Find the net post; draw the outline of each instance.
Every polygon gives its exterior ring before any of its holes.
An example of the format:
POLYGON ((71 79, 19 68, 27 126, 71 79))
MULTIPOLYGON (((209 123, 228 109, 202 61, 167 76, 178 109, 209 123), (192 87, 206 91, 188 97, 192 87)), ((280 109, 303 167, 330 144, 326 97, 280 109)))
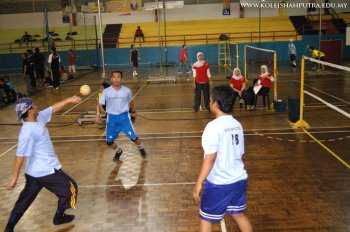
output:
POLYGON ((246 44, 244 47, 244 75, 247 80, 247 69, 246 54, 246 44))
POLYGON ((304 103, 304 76, 305 62, 305 58, 306 57, 302 56, 301 63, 301 72, 300 89, 300 108, 299 119, 297 122, 293 123, 292 124, 293 127, 302 128, 309 127, 308 123, 306 121, 305 122, 303 117, 304 103))
POLYGON ((236 68, 240 67, 239 66, 239 56, 238 47, 238 43, 236 43, 236 68))
POLYGON ((274 87, 274 100, 276 101, 278 100, 277 89, 277 78, 278 80, 277 75, 277 55, 275 51, 274 54, 274 76, 275 80, 274 87))

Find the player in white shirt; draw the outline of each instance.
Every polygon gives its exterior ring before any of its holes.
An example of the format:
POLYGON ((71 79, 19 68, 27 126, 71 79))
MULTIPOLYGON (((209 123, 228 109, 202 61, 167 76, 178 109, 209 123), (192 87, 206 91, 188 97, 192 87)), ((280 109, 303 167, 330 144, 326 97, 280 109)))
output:
POLYGON ((101 122, 101 114, 99 113, 103 111, 103 107, 105 104, 106 110, 105 110, 108 114, 107 118, 106 135, 106 144, 116 151, 113 161, 119 160, 123 152, 121 148, 117 144, 115 140, 119 135, 120 132, 122 132, 131 140, 136 144, 142 157, 142 158, 146 159, 147 154, 141 142, 141 139, 137 135, 132 124, 132 117, 135 118, 136 114, 134 102, 132 98, 132 93, 130 89, 122 85, 123 77, 123 73, 120 71, 113 71, 111 74, 111 86, 103 90, 99 103, 100 110, 96 113, 96 122, 101 122))
POLYGON ((247 174, 242 159, 244 152, 244 140, 243 129, 240 123, 232 117, 231 113, 233 108, 233 90, 228 86, 218 86, 213 89, 210 99, 210 109, 217 118, 207 124, 202 136, 202 145, 204 152, 204 159, 197 182, 193 191, 193 195, 196 201, 200 200, 199 195, 204 181, 204 188, 201 201, 200 213, 199 214, 201 219, 200 226, 201 232, 212 231, 212 223, 220 222, 226 213, 230 214, 233 219, 238 225, 241 231, 247 232, 253 231, 252 226, 249 220, 245 214, 246 208, 246 202, 247 174))
POLYGON ((13 190, 16 186, 21 167, 26 159, 25 172, 26 183, 15 204, 5 229, 5 232, 12 232, 17 223, 36 198, 43 187, 55 194, 58 198, 58 204, 56 213, 53 219, 53 224, 58 225, 68 223, 74 220, 74 215, 68 215, 64 214, 65 210, 69 208, 75 208, 78 191, 78 187, 75 181, 69 175, 64 172, 56 154, 46 125, 51 119, 52 114, 58 112, 66 105, 70 103, 79 103, 82 98, 74 96, 56 103, 50 107, 42 111, 38 111, 38 107, 34 104, 30 98, 25 97, 17 100, 15 106, 15 110, 18 114, 18 118, 23 121, 23 125, 20 131, 19 136, 16 157, 13 167, 13 176, 11 181, 8 185, 7 190, 13 190))

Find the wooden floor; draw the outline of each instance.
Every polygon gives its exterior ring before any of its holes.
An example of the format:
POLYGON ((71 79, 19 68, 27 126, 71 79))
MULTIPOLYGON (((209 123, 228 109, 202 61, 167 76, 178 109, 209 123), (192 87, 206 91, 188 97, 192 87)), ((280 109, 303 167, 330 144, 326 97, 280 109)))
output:
MULTIPOLYGON (((140 77, 133 79, 128 69, 121 69, 126 72, 125 83, 133 91, 138 117, 134 126, 148 153, 147 161, 141 159, 135 146, 124 135, 117 139, 124 151, 119 162, 112 162, 113 153, 104 142, 104 130, 98 129, 98 125, 89 123, 79 126, 75 121, 85 112, 94 110, 100 81, 97 72, 80 72, 79 78, 63 85, 59 92, 54 93, 51 89, 44 89, 33 97, 41 109, 78 92, 81 84, 89 84, 92 88, 92 94, 84 99, 80 105, 66 107, 62 113, 55 115, 48 126, 57 153, 65 171, 75 179, 79 186, 77 209, 68 211, 77 215, 74 223, 54 227, 52 220, 58 199, 46 189, 42 191, 16 227, 18 231, 57 231, 74 231, 167 232, 190 232, 199 230, 198 204, 193 201, 192 192, 201 164, 203 156, 200 140, 204 126, 214 117, 205 111, 192 112, 193 92, 191 81, 183 76, 177 76, 177 83, 146 83, 147 77, 159 75, 159 69, 149 67, 139 70, 140 77)), ((318 231, 341 232, 350 231, 350 169, 346 165, 350 165, 350 119, 306 95, 305 120, 312 126, 306 131, 292 128, 288 121, 288 112, 279 113, 260 108, 252 113, 241 109, 237 105, 233 114, 244 126, 246 151, 244 160, 249 176, 248 193, 248 215, 256 231, 318 231), (317 141, 323 144, 328 150, 322 147, 317 141)), ((12 164, 14 159, 19 128, 13 106, 0 109, 0 231, 5 227, 10 212, 24 184, 23 173, 16 189, 7 192, 6 185, 11 180, 12 164)), ((327 71, 318 73, 308 72, 305 89, 347 112, 350 113, 350 75, 327 71)), ((279 71, 278 91, 280 100, 298 95, 300 75, 298 71, 285 67, 279 71)), ((222 70, 213 68, 215 85, 227 83, 222 70)), ((238 231, 237 227, 228 217, 224 217, 227 231, 238 231)), ((21 77, 11 76, 12 80, 20 91, 24 88, 21 77)), ((177 75, 174 68, 163 70, 168 75, 177 75)), ((222 231, 219 224, 214 226, 214 231, 222 231)))

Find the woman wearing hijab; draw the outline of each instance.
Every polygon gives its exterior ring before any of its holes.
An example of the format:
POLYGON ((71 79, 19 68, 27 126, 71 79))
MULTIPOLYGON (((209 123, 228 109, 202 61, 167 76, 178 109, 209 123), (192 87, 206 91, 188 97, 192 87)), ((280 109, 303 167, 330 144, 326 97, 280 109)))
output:
POLYGON ((230 79, 230 87, 233 89, 234 93, 234 102, 236 98, 239 97, 239 99, 243 99, 245 103, 247 111, 251 109, 251 105, 250 97, 249 93, 245 90, 246 84, 245 77, 241 75, 241 71, 238 67, 233 70, 233 74, 231 78, 230 79))
POLYGON ((270 90, 271 84, 273 81, 274 83, 274 77, 268 71, 268 69, 266 65, 262 65, 260 69, 261 71, 261 73, 259 77, 253 81, 253 83, 254 85, 249 88, 248 91, 248 92, 251 96, 251 104, 254 108, 255 106, 255 100, 257 97, 257 95, 261 95, 268 94, 270 90))
POLYGON ((192 68, 193 72, 193 87, 195 91, 194 111, 197 112, 199 109, 201 101, 201 93, 203 90, 203 94, 205 103, 205 107, 207 108, 208 112, 210 112, 209 100, 210 96, 209 94, 210 88, 212 85, 212 80, 208 62, 203 60, 203 53, 198 51, 197 56, 197 62, 195 62, 192 68))

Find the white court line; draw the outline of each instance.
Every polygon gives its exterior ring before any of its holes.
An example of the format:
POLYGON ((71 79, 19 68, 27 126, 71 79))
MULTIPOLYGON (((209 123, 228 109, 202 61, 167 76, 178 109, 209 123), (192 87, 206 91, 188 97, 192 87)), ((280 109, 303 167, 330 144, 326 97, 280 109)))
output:
POLYGON ((306 84, 303 84, 306 86, 320 92, 336 99, 348 104, 350 104, 350 102, 344 100, 333 95, 327 93, 323 91, 318 89, 306 84))
MULTIPOLYGON (((151 183, 137 184, 133 186, 138 186, 142 187, 145 186, 149 187, 154 186, 167 186, 184 185, 194 185, 197 183, 195 182, 174 182, 170 183, 151 183)), ((124 185, 122 184, 109 184, 105 185, 79 185, 79 188, 95 188, 112 187, 124 187, 124 185)))
POLYGON ((75 105, 68 110, 61 114, 61 116, 65 115, 66 114, 81 104, 90 98, 95 95, 99 92, 99 90, 95 92, 85 99, 79 103, 75 105))
POLYGON ((227 232, 227 230, 224 218, 220 221, 221 232, 222 231, 223 232, 227 232))
POLYGON ((147 83, 148 82, 145 82, 135 95, 132 97, 132 100, 134 100, 134 99, 144 87, 147 83))
MULTIPOLYGON (((13 149, 17 147, 17 144, 13 146, 6 151, 1 154, 0 153, 0 158, 4 156, 13 149)), ((16 143, 17 143, 17 142, 16 141, 16 143)))
POLYGON ((307 94, 312 97, 322 102, 328 106, 329 107, 337 111, 347 117, 350 118, 350 114, 339 108, 331 104, 315 95, 305 90, 304 89, 304 93, 307 94))
MULTIPOLYGON (((203 136, 201 135, 195 135, 191 136, 164 136, 146 137, 142 137, 142 140, 148 140, 167 139, 185 139, 196 138, 200 138, 203 136)), ((101 139, 68 139, 54 140, 51 142, 55 143, 76 142, 89 142, 100 141, 104 141, 107 139, 103 138, 99 138, 101 139)), ((302 132, 291 132, 271 133, 266 133, 262 132, 249 134, 245 134, 245 136, 254 136, 269 135, 290 135, 305 134, 305 132, 300 131, 302 132)), ((350 133, 350 131, 316 131, 311 133, 316 134, 320 134, 339 133, 350 133)), ((129 138, 125 137, 123 137, 118 139, 118 141, 129 141, 129 138)), ((17 143, 17 141, 15 142, 0 142, 0 144, 12 144, 17 143)), ((102 137, 99 135, 95 137, 102 137)), ((78 136, 72 136, 72 138, 73 138, 78 136)), ((170 133, 166 133, 164 134, 168 134, 170 133)))
MULTIPOLYGON (((256 131, 260 134, 250 133, 245 134, 245 136, 259 136, 261 135, 259 134, 268 135, 293 135, 304 134, 306 133, 301 131, 299 132, 280 132, 282 133, 274 132, 269 132, 265 133, 256 131)), ((142 140, 161 139, 177 139, 182 138, 180 139, 187 138, 199 138, 202 136, 200 135, 195 135, 193 136, 164 136, 158 137, 160 136, 148 137, 142 137, 142 140)), ((105 141, 105 138, 93 139, 95 138, 91 139, 73 139, 55 140, 51 140, 55 143, 70 142, 80 142, 101 141, 105 141)), ((337 131, 315 131, 311 132, 314 134, 345 133, 349 133, 348 129, 344 131, 339 130, 337 131)), ((118 141, 127 141, 130 139, 126 137, 121 137, 123 138, 118 138, 118 141)), ((10 142, 0 142, 0 144, 13 144, 18 142, 16 141, 12 141, 14 142, 8 141, 10 142)), ((66 137, 64 138, 68 138, 81 137, 79 136, 65 136, 66 137)), ((158 133, 161 134, 173 134, 171 133, 158 133)), ((97 135, 93 137, 101 137, 103 136, 97 135)), ((64 136, 57 136, 60 137, 64 137, 64 136)), ((188 133, 192 133, 194 132, 190 132, 188 133)), ((50 137, 53 138, 55 137, 50 137)))

